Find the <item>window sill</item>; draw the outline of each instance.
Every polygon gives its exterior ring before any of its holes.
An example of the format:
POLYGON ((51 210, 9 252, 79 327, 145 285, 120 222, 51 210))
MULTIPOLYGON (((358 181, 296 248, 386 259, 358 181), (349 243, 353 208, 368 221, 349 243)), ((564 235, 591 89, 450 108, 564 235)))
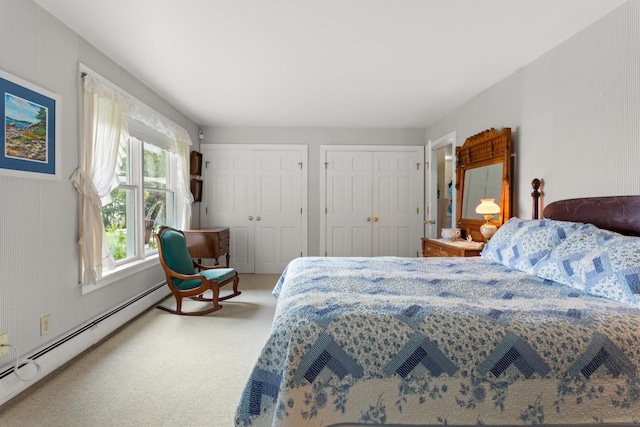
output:
POLYGON ((97 284, 84 285, 80 285, 81 294, 84 295, 106 286, 137 273, 153 267, 159 265, 158 254, 147 257, 143 260, 132 262, 116 267, 115 269, 104 274, 102 279, 97 284))

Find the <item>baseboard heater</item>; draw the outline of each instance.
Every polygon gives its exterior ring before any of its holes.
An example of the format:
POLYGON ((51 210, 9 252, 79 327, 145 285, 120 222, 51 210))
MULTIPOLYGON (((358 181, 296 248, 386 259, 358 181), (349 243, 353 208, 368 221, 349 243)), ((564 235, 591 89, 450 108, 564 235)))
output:
MULTIPOLYGON (((165 280, 84 325, 78 329, 33 354, 27 357, 41 365, 40 375, 32 381, 28 382, 19 381, 16 377, 11 375, 14 371, 14 366, 0 372, 0 388, 4 390, 0 395, 0 405, 43 378, 50 373, 82 352, 103 339, 117 329, 170 294, 165 280), (155 295, 159 290, 164 288, 166 292, 155 295), (104 330, 96 333, 97 328, 105 326, 104 330)), ((18 366, 19 369, 27 365, 27 363, 23 363, 18 366)), ((21 355, 21 360, 25 357, 21 355)))

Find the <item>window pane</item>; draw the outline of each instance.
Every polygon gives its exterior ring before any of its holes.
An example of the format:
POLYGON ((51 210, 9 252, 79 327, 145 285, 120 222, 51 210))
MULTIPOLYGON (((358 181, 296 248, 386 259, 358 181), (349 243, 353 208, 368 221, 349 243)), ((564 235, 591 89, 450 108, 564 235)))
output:
POLYGON ((163 191, 157 191, 145 189, 145 246, 147 250, 157 249, 157 244, 152 234, 157 233, 162 225, 169 225, 167 210, 168 203, 173 204, 172 193, 168 193, 163 191))
POLYGON ((114 257, 116 261, 135 256, 135 226, 134 205, 135 189, 117 188, 111 192, 113 202, 101 208, 101 213, 106 233, 108 246, 111 253, 114 257))
POLYGON ((154 145, 144 142, 144 187, 163 188, 167 188, 169 172, 169 152, 161 149, 154 145))
POLYGON ((118 173, 118 177, 120 184, 128 184, 130 183, 129 179, 130 175, 130 160, 131 158, 130 153, 130 149, 131 145, 128 139, 127 141, 122 144, 125 146, 120 148, 123 149, 123 155, 122 164, 118 173))

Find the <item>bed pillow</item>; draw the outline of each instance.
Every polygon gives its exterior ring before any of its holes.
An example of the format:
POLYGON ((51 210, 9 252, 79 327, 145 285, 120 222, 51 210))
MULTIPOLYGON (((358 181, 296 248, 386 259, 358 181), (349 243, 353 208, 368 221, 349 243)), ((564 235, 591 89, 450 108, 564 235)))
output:
POLYGON ((485 246, 481 254, 484 259, 502 264, 508 267, 532 274, 535 265, 578 228, 581 224, 572 222, 556 221, 548 219, 538 220, 524 220, 513 217, 498 229, 496 233, 485 246))
POLYGON ((535 266, 533 273, 540 277, 563 283, 591 294, 635 305, 640 305, 640 238, 621 235, 611 231, 599 229, 591 224, 581 227, 535 266))

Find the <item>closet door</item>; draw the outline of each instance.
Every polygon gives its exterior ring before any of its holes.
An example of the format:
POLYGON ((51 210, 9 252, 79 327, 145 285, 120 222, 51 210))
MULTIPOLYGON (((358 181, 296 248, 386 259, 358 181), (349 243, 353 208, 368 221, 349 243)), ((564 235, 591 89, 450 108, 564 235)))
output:
POLYGON ((349 147, 324 150, 325 168, 324 190, 325 198, 324 248, 326 256, 398 256, 413 257, 418 256, 420 249, 420 238, 422 234, 423 178, 422 157, 424 151, 422 147, 407 147, 397 151, 390 147, 349 147))
POLYGON ((326 255, 331 256, 372 256, 372 231, 373 221, 371 209, 372 203, 372 153, 357 151, 328 151, 326 157, 326 255))
POLYGON ((204 180, 204 196, 201 208, 201 228, 220 226, 230 226, 230 265, 241 273, 280 274, 292 259, 306 254, 307 236, 307 192, 306 146, 243 146, 202 144, 201 148, 205 165, 204 180))
POLYGON ((255 219, 255 274, 267 274, 275 272, 282 272, 289 262, 302 254, 301 246, 302 222, 303 213, 301 196, 302 174, 302 154, 298 151, 256 151, 254 156, 255 184, 255 201, 254 205, 255 219))
POLYGON ((423 205, 420 200, 422 176, 419 153, 402 151, 404 152, 373 152, 372 207, 373 221, 372 256, 393 256, 416 257, 416 242, 421 235, 419 208, 423 205))
POLYGON ((203 186, 205 194, 201 211, 201 228, 207 228, 219 226, 226 226, 230 228, 230 254, 231 264, 237 271, 245 273, 253 273, 254 269, 255 223, 254 212, 254 165, 253 150, 244 150, 240 149, 228 150, 215 149, 217 150, 203 150, 203 156, 205 165, 203 186))

